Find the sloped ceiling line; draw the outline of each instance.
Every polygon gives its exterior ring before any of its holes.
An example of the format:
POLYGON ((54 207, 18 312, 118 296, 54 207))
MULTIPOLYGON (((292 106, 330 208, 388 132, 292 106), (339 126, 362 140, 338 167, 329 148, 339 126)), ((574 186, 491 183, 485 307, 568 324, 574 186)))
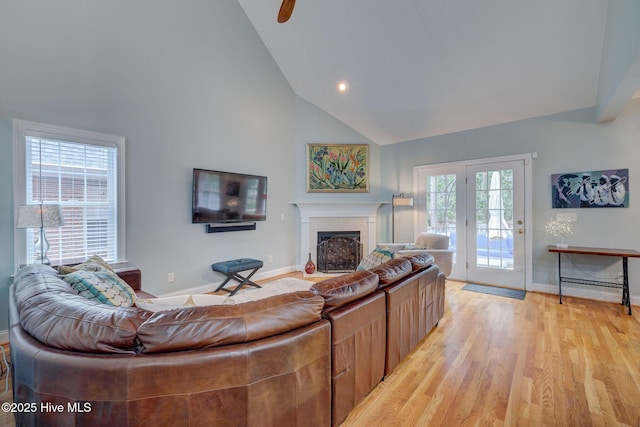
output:
POLYGON ((503 0, 351 0, 297 1, 293 17, 286 24, 278 24, 275 19, 281 0, 238 0, 295 93, 379 144, 389 144, 595 106, 597 102, 598 82, 607 14, 607 2, 600 0, 545 0, 522 2, 503 0), (350 86, 347 93, 337 93, 336 84, 344 78, 350 86))

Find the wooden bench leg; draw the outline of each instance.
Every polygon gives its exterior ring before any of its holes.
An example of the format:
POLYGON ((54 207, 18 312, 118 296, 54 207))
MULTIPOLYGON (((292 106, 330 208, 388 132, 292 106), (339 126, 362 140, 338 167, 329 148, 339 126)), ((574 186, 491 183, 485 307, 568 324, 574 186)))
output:
POLYGON ((255 268, 246 278, 242 276, 237 273, 232 273, 234 279, 240 282, 240 284, 232 291, 231 292, 229 296, 232 296, 236 294, 240 289, 246 285, 249 285, 257 288, 261 288, 262 287, 250 280, 251 277, 257 272, 259 268, 255 268))
POLYGON ((215 292, 222 290, 229 291, 226 289, 224 289, 224 286, 233 278, 231 275, 227 275, 227 278, 216 288, 215 292))
POLYGON ((258 271, 260 267, 257 268, 253 269, 249 275, 245 277, 242 276, 237 272, 228 273, 226 278, 223 282, 215 291, 223 290, 228 292, 231 294, 228 296, 233 296, 246 285, 249 285, 258 288, 262 287, 249 279, 258 271), (232 290, 226 289, 224 287, 232 278, 240 283, 232 290))

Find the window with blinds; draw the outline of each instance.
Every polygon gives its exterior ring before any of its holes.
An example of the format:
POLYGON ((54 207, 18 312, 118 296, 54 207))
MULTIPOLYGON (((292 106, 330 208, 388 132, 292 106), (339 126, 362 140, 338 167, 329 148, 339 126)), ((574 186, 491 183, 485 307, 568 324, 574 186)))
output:
MULTIPOLYGON (((119 188, 119 162, 122 158, 118 151, 124 148, 120 144, 96 139, 94 135, 80 130, 76 138, 71 130, 64 128, 61 135, 57 135, 49 129, 40 130, 33 126, 26 126, 19 136, 23 145, 23 155, 24 198, 19 204, 60 204, 64 220, 64 226, 46 228, 46 237, 49 243, 48 257, 52 265, 68 264, 83 261, 93 255, 98 255, 109 262, 122 261, 119 251, 123 229, 119 212, 120 205, 119 188)), ((20 263, 38 262, 35 246, 40 229, 28 229, 20 263)))

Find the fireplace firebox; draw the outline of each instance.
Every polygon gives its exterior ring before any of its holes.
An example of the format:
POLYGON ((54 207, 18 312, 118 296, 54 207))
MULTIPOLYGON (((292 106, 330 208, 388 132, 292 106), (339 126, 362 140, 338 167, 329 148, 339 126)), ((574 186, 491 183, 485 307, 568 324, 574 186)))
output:
POLYGON ((355 271, 361 260, 362 254, 362 244, 360 241, 360 231, 323 231, 317 233, 317 265, 318 271, 329 273, 348 272, 355 271))

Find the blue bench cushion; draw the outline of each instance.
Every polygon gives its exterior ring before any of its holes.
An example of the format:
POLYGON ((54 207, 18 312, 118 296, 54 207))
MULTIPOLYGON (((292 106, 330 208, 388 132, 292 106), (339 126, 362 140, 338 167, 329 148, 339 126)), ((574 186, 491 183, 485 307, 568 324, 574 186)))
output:
POLYGON ((247 258, 242 258, 212 264, 212 270, 215 271, 226 274, 234 273, 242 271, 251 269, 260 268, 263 266, 263 262, 259 260, 247 258))

